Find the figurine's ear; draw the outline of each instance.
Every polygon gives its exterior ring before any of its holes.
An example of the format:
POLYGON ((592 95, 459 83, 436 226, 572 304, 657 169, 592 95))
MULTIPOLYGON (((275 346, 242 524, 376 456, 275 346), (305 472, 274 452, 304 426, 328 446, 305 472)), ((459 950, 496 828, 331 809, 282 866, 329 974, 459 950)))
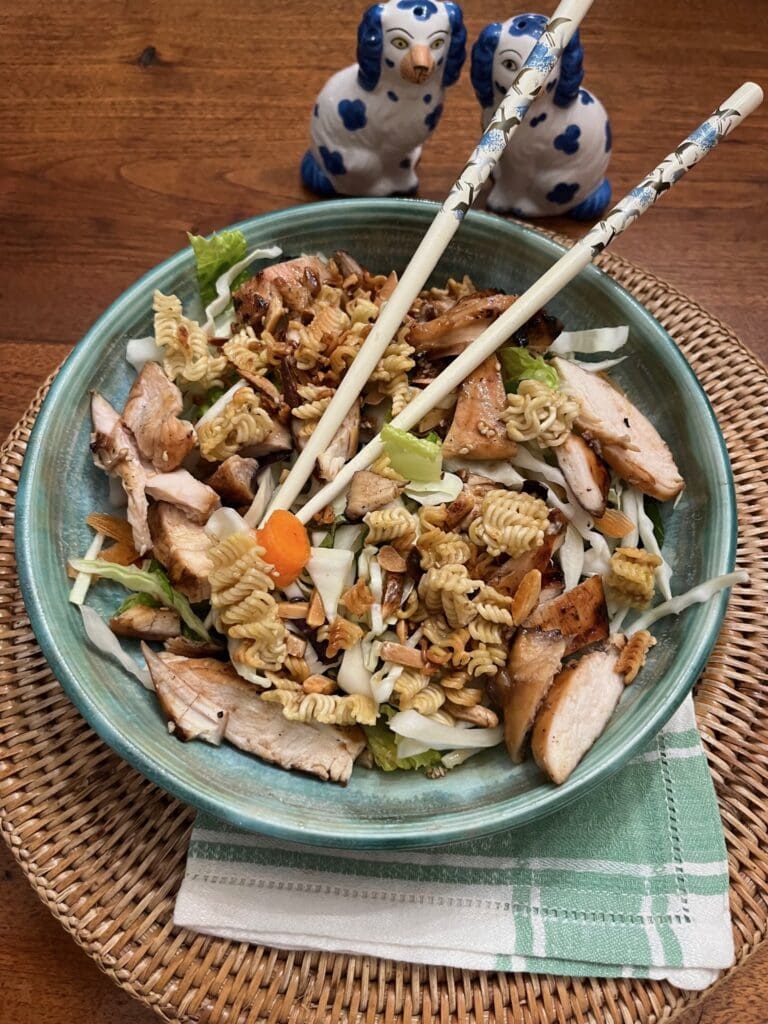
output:
POLYGON ((483 108, 493 106, 494 100, 493 67, 494 56, 498 45, 502 27, 501 23, 497 22, 488 25, 484 28, 472 48, 471 63, 471 81, 478 100, 483 108))
POLYGON ((584 52, 580 42, 579 32, 577 30, 564 51, 561 59, 559 75, 553 100, 554 104, 560 107, 568 107, 578 96, 580 86, 584 76, 583 65, 584 52))
POLYGON ((444 87, 450 86, 458 80, 466 57, 466 29, 464 25, 461 8, 454 2, 446 2, 445 7, 448 14, 451 31, 451 38, 442 81, 444 87))
POLYGON ((358 74, 358 81, 361 87, 367 91, 373 90, 380 77, 383 46, 383 37, 381 16, 382 12, 382 4, 374 4, 366 10, 358 28, 357 62, 359 67, 358 74))

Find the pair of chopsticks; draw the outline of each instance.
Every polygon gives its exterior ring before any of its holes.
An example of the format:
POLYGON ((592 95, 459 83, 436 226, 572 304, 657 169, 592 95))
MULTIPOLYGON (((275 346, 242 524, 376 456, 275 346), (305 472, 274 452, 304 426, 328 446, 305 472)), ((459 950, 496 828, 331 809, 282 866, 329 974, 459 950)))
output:
MULTIPOLYGON (((480 141, 426 233, 375 324, 267 512, 291 507, 311 474, 317 457, 330 443, 414 301, 434 269, 461 222, 587 11, 593 0, 562 0, 488 125, 480 141)), ((666 192, 763 101, 762 88, 749 81, 740 87, 670 154, 458 356, 390 422, 393 427, 410 430, 503 343, 666 192)), ((297 514, 305 524, 346 489, 355 473, 371 464, 384 450, 379 434, 342 468, 335 478, 312 497, 297 514)))

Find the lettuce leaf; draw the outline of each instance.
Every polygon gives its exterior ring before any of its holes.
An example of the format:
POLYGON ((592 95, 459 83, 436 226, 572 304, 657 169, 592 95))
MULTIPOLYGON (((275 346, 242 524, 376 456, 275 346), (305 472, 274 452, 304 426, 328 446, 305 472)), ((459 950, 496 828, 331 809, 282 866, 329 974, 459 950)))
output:
POLYGON ((120 615, 134 607, 139 606, 144 606, 152 608, 157 608, 161 606, 161 602, 157 598, 145 593, 133 593, 122 602, 114 614, 120 615))
POLYGON ((398 759, 395 734, 382 724, 363 727, 373 757, 376 764, 381 770, 388 772, 399 770, 416 770, 431 767, 439 763, 442 756, 440 752, 430 749, 419 755, 404 759, 398 759))
POLYGON ((505 346, 499 352, 506 392, 516 392, 519 382, 526 379, 534 379, 553 389, 559 388, 559 378, 555 369, 546 362, 542 356, 534 356, 525 348, 510 346, 505 346))
POLYGON ((193 611, 187 598, 174 589, 159 564, 153 560, 148 570, 139 569, 132 566, 124 566, 98 559, 70 559, 70 564, 75 571, 98 576, 115 581, 130 590, 157 598, 164 605, 177 611, 181 619, 197 637, 207 641, 211 639, 209 634, 203 623, 193 611))
MULTIPOLYGON (((196 236, 188 233, 188 238, 195 257, 198 283, 202 305, 205 307, 217 297, 215 285, 219 276, 247 255, 247 240, 240 230, 230 230, 212 234, 208 239, 202 236, 196 236)), ((232 284, 233 290, 249 276, 245 271, 232 284)))

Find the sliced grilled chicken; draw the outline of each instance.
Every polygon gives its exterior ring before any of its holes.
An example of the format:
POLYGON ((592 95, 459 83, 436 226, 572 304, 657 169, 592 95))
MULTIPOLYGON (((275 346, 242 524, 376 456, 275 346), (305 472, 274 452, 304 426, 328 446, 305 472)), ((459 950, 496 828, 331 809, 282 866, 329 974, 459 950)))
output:
POLYGON ((668 447, 649 420, 617 389, 600 375, 586 371, 573 362, 557 357, 553 362, 561 379, 579 398, 581 409, 576 421, 577 428, 597 444, 602 457, 617 474, 642 491, 663 501, 674 497, 684 488, 684 481, 668 447))
POLYGON ((360 422, 360 402, 356 401, 350 410, 325 451, 318 456, 318 469, 321 479, 327 481, 332 480, 357 451, 360 422))
POLYGON ((241 454, 245 457, 258 459, 281 452, 290 451, 294 445, 290 431, 278 420, 273 418, 270 431, 259 444, 249 446, 240 450, 241 454))
POLYGON ((554 451, 560 468, 577 501, 592 517, 599 518, 604 515, 608 493, 610 489, 610 475, 604 463, 583 438, 572 432, 563 444, 555 447, 554 451))
POLYGON ((359 471, 354 474, 350 485, 345 513, 347 518, 353 520, 360 520, 370 511, 381 508, 398 497, 404 485, 368 471, 359 471))
POLYGON ((605 651, 594 651, 587 654, 577 662, 566 666, 557 676, 536 718, 532 736, 532 752, 536 762, 552 781, 558 784, 564 783, 587 752, 603 732, 613 713, 625 687, 623 676, 615 670, 619 652, 612 647, 605 651))
POLYGON ((493 354, 481 364, 461 384, 452 423, 443 445, 443 452, 446 457, 460 457, 479 460, 511 459, 517 453, 517 444, 508 438, 505 424, 500 417, 506 406, 506 398, 499 361, 493 354))
POLYGON ((176 469, 195 445, 196 435, 192 423, 178 418, 183 406, 181 391, 166 375, 157 363, 149 361, 144 366, 129 393, 123 414, 123 420, 134 436, 139 450, 143 457, 149 460, 158 471, 164 472, 176 469))
POLYGON ((550 509, 549 518, 542 545, 516 558, 510 558, 492 572, 488 579, 489 584, 503 593, 513 596, 525 575, 533 569, 537 569, 546 578, 549 585, 548 573, 553 555, 564 539, 566 522, 564 517, 557 509, 550 509))
POLYGON ((562 330, 562 323, 555 317, 550 315, 543 309, 538 312, 517 331, 513 334, 511 342, 519 347, 525 347, 538 354, 546 352, 562 330))
POLYGON ((106 399, 94 391, 91 400, 91 414, 93 429, 90 446, 95 464, 110 475, 120 479, 127 498, 127 517, 132 529, 134 546, 138 554, 145 554, 150 548, 152 543, 147 522, 148 505, 145 490, 147 477, 155 471, 142 460, 134 439, 117 412, 106 399))
POLYGON ((324 282, 328 280, 329 274, 326 263, 317 256, 303 256, 269 266, 247 281, 233 293, 233 303, 239 319, 259 330, 269 326, 266 322, 270 306, 277 297, 289 311, 298 312, 305 310, 324 282))
POLYGON ((212 564, 208 554, 213 543, 202 526, 190 520, 179 507, 164 502, 157 502, 149 511, 149 523, 155 556, 166 567, 171 583, 193 603, 206 600, 211 596, 208 576, 212 569, 212 564))
POLYGON ((110 618, 109 625, 113 632, 119 635, 149 641, 163 641, 181 636, 180 617, 174 610, 166 608, 155 608, 144 605, 136 605, 110 618))
POLYGON ((299 770, 321 778, 345 784, 350 777, 355 759, 365 746, 365 736, 359 728, 346 729, 287 721, 279 706, 262 701, 259 689, 241 679, 230 666, 214 659, 190 659, 169 655, 158 656, 144 643, 142 650, 164 713, 174 725, 174 734, 183 740, 200 739, 218 746, 224 740, 269 762, 289 770, 299 770))
POLYGON ((571 654, 590 644, 606 639, 609 631, 608 620, 602 577, 595 575, 550 601, 538 606, 523 624, 526 629, 556 630, 567 639, 566 654, 571 654))
POLYGON ((178 469, 171 472, 155 475, 146 480, 146 492, 155 499, 176 505, 196 522, 205 523, 213 511, 221 506, 218 494, 210 487, 193 477, 187 470, 178 469))
POLYGON ((502 313, 512 305, 517 297, 488 291, 478 292, 461 299, 446 312, 429 321, 414 323, 409 332, 408 341, 418 351, 437 357, 445 357, 455 355, 462 351, 502 313))
POLYGON ((237 506, 250 505, 256 493, 256 478, 259 467, 258 462, 254 459, 233 455, 223 461, 212 475, 206 480, 206 484, 216 492, 226 505, 237 506))
POLYGON ((536 714, 553 681, 561 666, 567 643, 566 639, 556 630, 550 631, 521 629, 516 635, 510 653, 507 665, 509 683, 499 695, 502 703, 505 742, 511 759, 515 763, 521 763, 524 758, 526 740, 533 726, 536 714))

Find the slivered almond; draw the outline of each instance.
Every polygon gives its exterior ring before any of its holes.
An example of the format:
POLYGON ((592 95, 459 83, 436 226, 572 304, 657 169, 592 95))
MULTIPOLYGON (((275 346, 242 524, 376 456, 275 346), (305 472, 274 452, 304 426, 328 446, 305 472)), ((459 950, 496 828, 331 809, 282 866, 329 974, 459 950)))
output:
POLYGON ((314 674, 309 676, 302 682, 301 686, 305 693, 332 694, 336 689, 336 684, 334 680, 319 674, 314 674))
POLYGON ((386 642, 382 644, 380 655, 382 660, 405 667, 424 668, 424 659, 421 651, 403 645, 390 642, 386 642))
POLYGON ((362 619, 368 610, 373 604, 373 597, 370 589, 363 579, 359 579, 356 583, 342 594, 340 602, 350 614, 362 619))
POLYGON ((97 557, 102 560, 125 566, 131 565, 140 557, 131 543, 126 544, 121 541, 107 548, 101 550, 97 557))
POLYGON ((308 602, 304 601, 290 602, 278 602, 278 616, 283 619, 306 619, 309 607, 308 602))
POLYGON ((130 524, 125 520, 107 513, 99 512, 92 512, 86 518, 86 523, 94 530, 103 534, 110 539, 124 544, 133 546, 133 533, 130 524))
POLYGON ((404 644, 408 637, 408 628, 405 619, 399 619, 396 624, 395 629, 399 641, 404 644))
POLYGON ((531 613, 536 606, 540 597, 542 577, 540 571, 532 568, 522 579, 516 591, 512 602, 511 613, 514 625, 519 627, 531 613))
POLYGON ((312 628, 318 628, 325 623, 325 614, 321 598, 316 589, 313 591, 309 601, 305 620, 308 626, 312 628))
POLYGON ((307 641, 304 639, 289 631, 286 631, 285 641, 287 653, 290 657, 303 658, 307 647, 307 641))
POLYGON ((604 535, 611 538, 621 539, 631 533, 635 529, 635 525, 622 511, 615 509, 607 509, 602 517, 594 520, 595 528, 604 535))
POLYGON ((391 545, 385 545, 379 550, 378 559, 379 563, 384 570, 395 573, 405 573, 407 569, 406 562, 398 551, 391 545))

